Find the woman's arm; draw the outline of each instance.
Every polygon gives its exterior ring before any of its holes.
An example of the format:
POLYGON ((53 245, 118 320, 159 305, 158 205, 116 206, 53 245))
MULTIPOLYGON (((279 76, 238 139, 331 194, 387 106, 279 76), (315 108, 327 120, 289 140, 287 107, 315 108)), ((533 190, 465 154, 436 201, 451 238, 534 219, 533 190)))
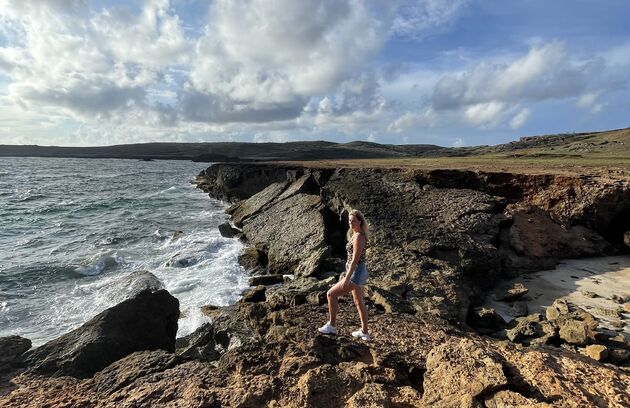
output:
POLYGON ((362 252, 365 245, 365 237, 361 234, 356 234, 353 240, 353 250, 352 261, 345 275, 344 280, 343 286, 346 287, 349 282, 351 277, 355 270, 362 252))

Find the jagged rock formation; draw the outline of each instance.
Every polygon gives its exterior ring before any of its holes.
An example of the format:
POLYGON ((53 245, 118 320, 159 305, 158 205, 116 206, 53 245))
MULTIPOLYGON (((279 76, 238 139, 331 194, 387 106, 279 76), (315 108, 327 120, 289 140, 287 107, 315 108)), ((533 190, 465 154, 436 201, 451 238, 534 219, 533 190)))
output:
POLYGON ((613 253, 623 246, 623 234, 629 221, 622 217, 630 210, 630 185, 626 182, 607 183, 576 177, 548 175, 533 175, 446 170, 310 168, 267 165, 222 164, 212 166, 197 177, 197 185, 212 196, 237 202, 228 211, 235 225, 241 227, 250 244, 269 258, 260 270, 267 268, 270 273, 294 273, 298 276, 329 276, 343 268, 345 220, 349 208, 359 208, 371 222, 372 232, 369 251, 372 292, 384 308, 415 313, 430 313, 454 320, 464 320, 470 306, 477 304, 487 286, 501 277, 552 267, 563 257, 591 256, 613 253))
POLYGON ((121 358, 136 351, 161 349, 174 352, 179 312, 179 302, 164 289, 154 291, 142 291, 132 298, 102 312, 79 328, 26 353, 25 358, 28 372, 60 376, 66 375, 81 378, 89 377, 121 358))

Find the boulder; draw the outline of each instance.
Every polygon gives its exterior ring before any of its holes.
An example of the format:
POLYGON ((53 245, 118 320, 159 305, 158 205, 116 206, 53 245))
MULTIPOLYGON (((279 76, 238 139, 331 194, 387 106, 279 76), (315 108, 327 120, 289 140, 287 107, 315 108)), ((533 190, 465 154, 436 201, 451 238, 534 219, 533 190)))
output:
POLYGON ((467 323, 476 328, 483 334, 492 333, 505 327, 505 322, 501 316, 496 313, 495 309, 486 307, 478 307, 473 309, 472 309, 468 316, 467 323))
POLYGON ((245 248, 242 254, 240 255, 238 260, 240 265, 244 267, 247 271, 251 273, 260 272, 264 272, 267 261, 267 257, 265 253, 257 249, 253 246, 248 246, 250 247, 245 248))
POLYGON ((553 320, 557 319, 561 315, 566 314, 575 309, 564 299, 556 299, 551 306, 547 307, 545 311, 546 316, 547 320, 553 320))
POLYGON ((630 231, 625 231, 623 237, 623 241, 625 245, 630 247, 630 231))
POLYGON ((23 358, 23 354, 31 348, 32 344, 30 340, 19 336, 15 336, 0 337, 0 349, 2 352, 0 355, 0 375, 14 367, 21 365, 23 358))
POLYGON ((542 316, 538 314, 535 314, 524 317, 520 317, 516 319, 516 326, 506 331, 506 334, 509 340, 518 343, 526 343, 533 338, 539 337, 543 334, 543 330, 539 323, 541 322, 542 316))
POLYGON ((559 329, 559 335, 561 339, 568 343, 575 345, 585 345, 588 343, 591 336, 591 331, 587 322, 582 320, 576 319, 571 317, 567 317, 562 319, 558 319, 557 322, 559 329))
POLYGON ((277 287, 269 288, 267 294, 267 304, 274 309, 280 309, 307 303, 316 304, 320 304, 323 293, 324 300, 326 291, 334 284, 334 278, 330 278, 320 281, 314 278, 306 278, 308 279, 297 280, 277 287))
POLYGON ((192 333, 182 338, 177 339, 176 344, 176 350, 177 354, 185 358, 191 358, 203 361, 213 361, 219 358, 220 354, 215 350, 214 333, 213 326, 209 323, 205 323, 192 333))
POLYGON ((510 314, 515 317, 522 317, 527 315, 529 310, 528 311, 528 307, 527 302, 523 301, 518 301, 513 303, 510 307, 510 314))
POLYGON ((221 235, 222 236, 228 238, 232 238, 241 231, 237 229, 232 227, 230 223, 226 222, 219 225, 218 228, 221 235))
POLYGON ((592 345, 587 345, 583 353, 595 360, 600 361, 605 361, 608 357, 609 351, 606 346, 597 344, 592 345))
POLYGON ((501 301, 510 302, 517 300, 523 296, 528 293, 528 289, 521 283, 514 283, 511 287, 505 290, 505 292, 497 297, 497 300, 501 301))
POLYGON ((175 340, 179 310, 179 302, 164 289, 153 292, 148 290, 140 292, 136 296, 102 312, 80 327, 27 353, 26 360, 28 372, 51 375, 67 375, 80 378, 89 377, 113 362, 136 351, 162 349, 171 352, 175 350, 175 340))

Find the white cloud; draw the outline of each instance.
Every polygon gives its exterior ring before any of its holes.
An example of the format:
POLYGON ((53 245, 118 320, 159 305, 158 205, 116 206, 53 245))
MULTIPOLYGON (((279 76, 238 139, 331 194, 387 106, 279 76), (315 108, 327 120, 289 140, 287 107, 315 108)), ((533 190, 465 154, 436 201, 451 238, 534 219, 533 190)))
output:
POLYGON ((461 147, 466 146, 465 140, 461 138, 457 138, 452 144, 452 147, 461 147))
POLYGON ((578 96, 577 105, 581 107, 594 106, 595 100, 602 94, 616 90, 622 86, 623 81, 613 72, 608 72, 606 62, 601 58, 578 60, 572 57, 562 42, 533 45, 527 54, 508 62, 496 63, 481 61, 469 69, 444 75, 435 85, 429 104, 440 117, 451 111, 460 112, 462 118, 469 124, 483 128, 491 128, 505 125, 513 129, 521 127, 529 117, 531 110, 519 106, 547 100, 559 100, 578 96))
POLYGON ((401 2, 398 12, 393 21, 391 31, 393 35, 414 38, 418 40, 435 33, 443 30, 453 22, 470 0, 407 0, 401 2))
MULTIPOLYGON (((316 2, 249 0, 239 2, 219 0, 211 7, 210 20, 205 36, 198 41, 190 75, 191 88, 187 91, 204 95, 215 104, 213 109, 204 113, 210 122, 222 118, 242 118, 241 112, 258 121, 285 119, 298 116, 310 97, 333 91, 363 67, 382 45, 385 39, 382 23, 363 2, 354 0, 320 0, 316 2)), ((203 120, 202 115, 191 115, 197 120, 203 120)))
POLYGON ((522 108, 515 116, 513 116, 509 123, 510 128, 515 129, 517 129, 523 126, 529 117, 531 113, 530 109, 526 108, 522 108))
POLYGON ((387 126, 387 131, 391 133, 400 133, 412 128, 425 128, 434 126, 436 122, 436 114, 432 108, 427 108, 420 112, 407 112, 396 119, 387 126))
POLYGON ((492 101, 493 102, 481 103, 468 106, 464 111, 464 118, 470 123, 474 125, 491 127, 496 125, 505 112, 506 108, 505 103, 492 101))

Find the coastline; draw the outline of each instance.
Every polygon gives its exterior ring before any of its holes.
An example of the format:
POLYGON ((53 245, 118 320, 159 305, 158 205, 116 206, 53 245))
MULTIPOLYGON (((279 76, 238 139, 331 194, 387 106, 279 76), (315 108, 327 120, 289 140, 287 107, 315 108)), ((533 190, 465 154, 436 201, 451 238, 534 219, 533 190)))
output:
POLYGON ((623 237, 615 227, 629 208, 630 184, 627 180, 604 181, 588 177, 449 170, 377 169, 282 165, 216 164, 198 176, 197 185, 213 197, 235 203, 227 210, 239 236, 250 244, 240 262, 249 267, 253 278, 284 282, 282 275, 294 275, 289 282, 255 286, 236 306, 206 308, 213 321, 177 344, 174 353, 138 350, 83 380, 53 373, 38 374, 18 353, 13 363, 17 369, 4 384, 0 402, 22 406, 44 400, 54 405, 106 406, 110 404, 212 406, 319 406, 337 401, 340 406, 547 406, 566 405, 623 406, 629 404, 628 340, 598 329, 598 322, 572 307, 550 320, 528 313, 512 327, 502 326, 481 306, 487 292, 509 278, 537 276, 567 257, 596 257, 623 252, 623 237), (340 325, 345 332, 336 338, 315 334, 315 328, 326 320, 325 291, 334 281, 339 269, 345 212, 352 206, 361 209, 372 224, 374 242, 368 255, 371 273, 367 296, 374 342, 364 344, 347 335, 358 321, 351 302, 342 302, 340 325), (604 346, 610 355, 598 362, 591 346, 604 346), (583 340, 563 335, 566 327, 585 333, 583 340))

